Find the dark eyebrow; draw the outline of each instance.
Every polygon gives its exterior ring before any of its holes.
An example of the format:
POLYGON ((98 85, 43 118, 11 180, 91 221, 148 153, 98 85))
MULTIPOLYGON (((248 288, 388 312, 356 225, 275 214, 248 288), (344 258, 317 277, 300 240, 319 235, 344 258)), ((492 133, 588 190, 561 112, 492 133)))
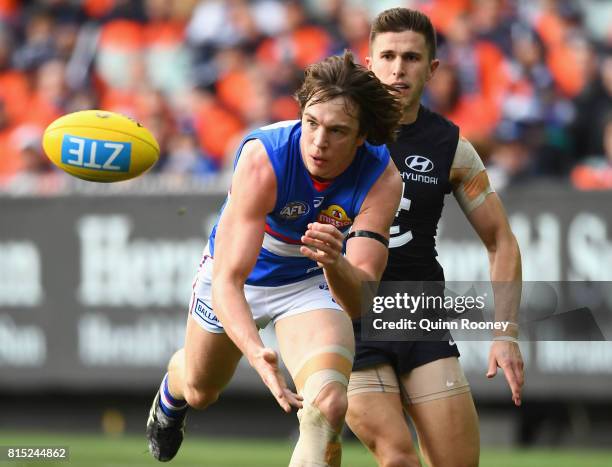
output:
MULTIPOLYGON (((410 50, 399 54, 403 57, 416 56, 420 57, 423 55, 419 52, 410 50)), ((382 55, 389 54, 398 55, 398 52, 392 49, 387 49, 380 51, 379 54, 382 55)))
POLYGON ((303 116, 309 119, 314 120, 315 122, 319 122, 318 121, 313 115, 306 111, 305 110, 303 116))
MULTIPOLYGON (((351 127, 347 125, 340 124, 337 124, 329 126, 329 129, 333 129, 347 131, 348 133, 351 129, 351 127)), ((308 112, 305 111, 303 115, 304 115, 305 118, 315 121, 316 123, 320 123, 313 115, 308 112)))

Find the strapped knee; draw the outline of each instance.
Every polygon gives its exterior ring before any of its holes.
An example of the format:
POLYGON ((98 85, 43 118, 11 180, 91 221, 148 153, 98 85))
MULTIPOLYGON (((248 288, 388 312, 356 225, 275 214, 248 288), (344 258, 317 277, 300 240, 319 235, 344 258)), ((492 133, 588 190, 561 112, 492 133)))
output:
POLYGON ((305 356, 294 378, 297 388, 304 398, 303 408, 297 413, 300 423, 300 436, 289 465, 293 467, 307 467, 322 466, 339 467, 341 460, 341 449, 340 436, 337 430, 333 428, 325 415, 313 404, 321 391, 328 383, 337 382, 346 388, 353 361, 353 351, 341 346, 334 345, 320 348, 305 356))
POLYGON ((294 381, 298 390, 303 396, 306 402, 313 403, 318 395, 325 386, 332 382, 337 382, 345 387, 348 385, 348 381, 352 367, 354 353, 345 347, 338 345, 330 345, 318 349, 310 353, 304 357, 294 378, 294 381))
POLYGON ((317 407, 309 403, 305 402, 303 408, 299 410, 298 415, 300 423, 300 436, 288 467, 340 467, 341 463, 341 445, 340 434, 334 430, 326 418, 317 407))

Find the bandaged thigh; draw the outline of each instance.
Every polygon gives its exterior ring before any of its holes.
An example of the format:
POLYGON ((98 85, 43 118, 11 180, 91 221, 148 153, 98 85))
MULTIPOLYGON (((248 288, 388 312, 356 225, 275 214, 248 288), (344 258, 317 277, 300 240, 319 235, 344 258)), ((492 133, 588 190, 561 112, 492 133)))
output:
POLYGON ((298 411, 298 417, 300 424, 300 436, 293 453, 289 467, 323 467, 328 466, 339 467, 341 460, 341 449, 339 432, 335 430, 327 419, 314 403, 321 390, 330 383, 338 383, 346 388, 353 360, 353 352, 341 346, 328 346, 311 353, 304 358, 294 379, 297 387, 304 398, 303 408, 298 411))
POLYGON ((398 379, 394 369, 388 364, 384 363, 376 366, 353 371, 350 376, 349 384, 347 388, 347 394, 349 398, 352 396, 365 393, 400 393, 400 389, 398 379))
POLYGON ((470 387, 457 357, 448 357, 433 361, 413 369, 407 376, 402 377, 402 383, 404 391, 405 403, 414 405, 438 399, 447 398, 470 391, 470 387))

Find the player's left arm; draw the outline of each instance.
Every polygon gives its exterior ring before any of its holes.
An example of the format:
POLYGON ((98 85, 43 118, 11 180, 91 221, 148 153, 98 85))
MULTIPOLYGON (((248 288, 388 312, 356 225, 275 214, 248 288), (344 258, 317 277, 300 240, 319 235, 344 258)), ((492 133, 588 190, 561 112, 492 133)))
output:
POLYGON ((521 390, 524 383, 523 362, 518 342, 518 312, 520 303, 522 276, 521 258, 518 244, 509 224, 503 205, 491 186, 485 169, 479 156, 469 142, 462 138, 459 143, 451 171, 450 179, 454 189, 454 195, 469 221, 481 239, 488 252, 490 267, 490 275, 493 286, 495 303, 495 321, 510 323, 505 331, 495 331, 489 357, 488 378, 494 377, 498 367, 502 368, 511 390, 514 403, 519 406, 521 402, 521 390))
POLYGON ((302 238, 302 242, 306 245, 301 248, 302 254, 317 262, 322 267, 333 297, 354 320, 361 315, 362 282, 379 282, 387 263, 389 231, 397 210, 402 194, 402 182, 394 163, 390 160, 388 166, 371 188, 363 202, 360 211, 355 218, 351 231, 357 233, 361 232, 364 236, 357 235, 348 239, 346 245, 346 255, 342 254, 344 235, 331 224, 312 223, 302 238))

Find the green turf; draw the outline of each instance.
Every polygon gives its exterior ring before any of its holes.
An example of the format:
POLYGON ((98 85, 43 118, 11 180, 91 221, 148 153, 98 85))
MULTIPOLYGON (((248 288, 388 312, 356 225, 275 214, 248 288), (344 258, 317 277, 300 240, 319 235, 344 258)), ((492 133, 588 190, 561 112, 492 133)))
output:
MULTIPOLYGON (((60 435, 0 432, 0 447, 13 446, 57 445, 68 446, 70 450, 70 462, 39 461, 35 462, 0 462, 0 466, 15 467, 67 466, 102 467, 128 466, 133 467, 163 465, 152 459, 146 450, 146 444, 143 437, 130 436, 112 437, 77 435, 70 434, 60 435)), ((287 465, 292 446, 290 442, 278 442, 266 440, 223 440, 199 439, 192 435, 185 442, 175 460, 168 467, 282 467, 287 465)), ((612 451, 546 450, 495 450, 487 449, 481 455, 481 466, 487 467, 612 467, 612 451)), ((356 443, 344 443, 343 466, 350 467, 376 467, 375 463, 363 447, 356 443)))

